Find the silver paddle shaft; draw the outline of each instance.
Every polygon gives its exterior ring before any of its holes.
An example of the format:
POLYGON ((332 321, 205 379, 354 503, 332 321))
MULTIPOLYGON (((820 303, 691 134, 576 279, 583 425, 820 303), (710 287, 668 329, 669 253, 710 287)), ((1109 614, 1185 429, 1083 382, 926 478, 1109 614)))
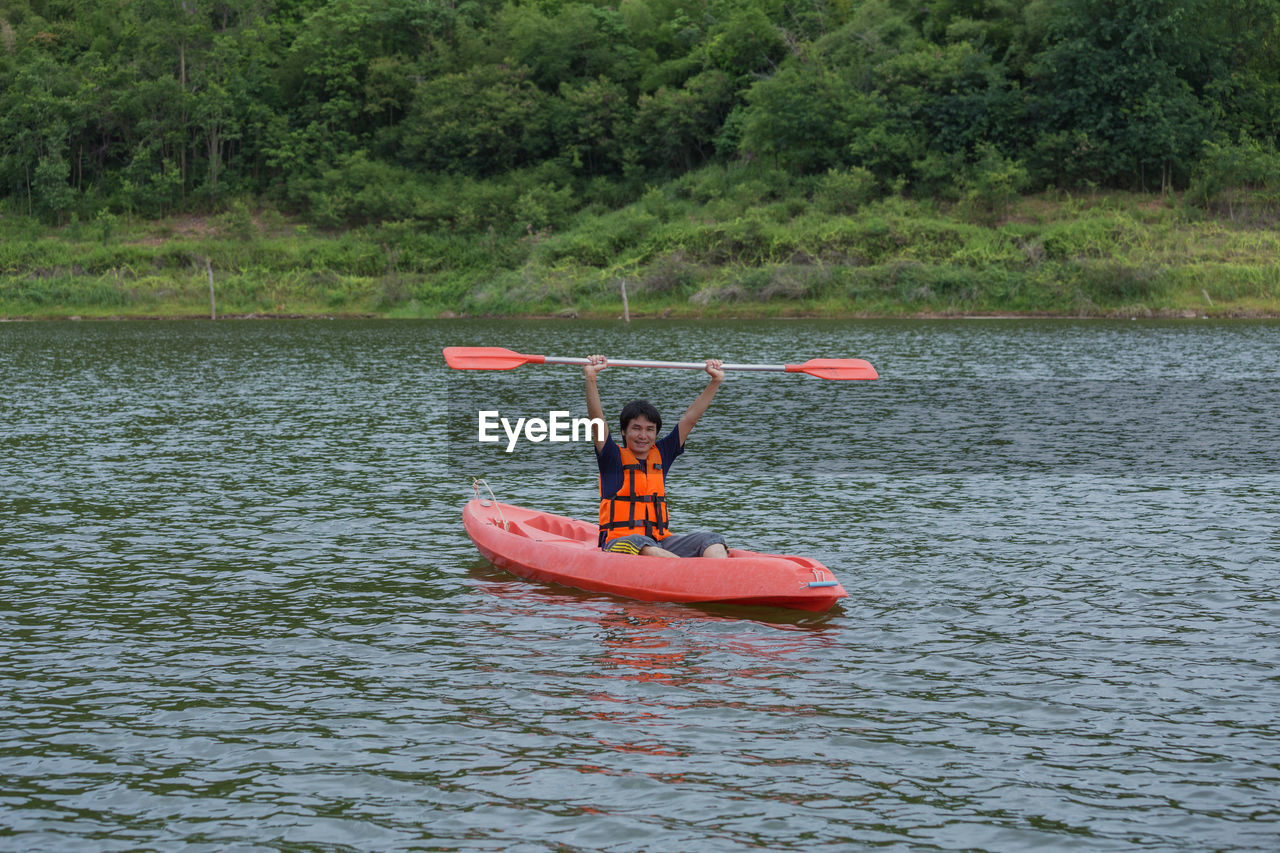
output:
MULTIPOLYGON (((706 366, 705 362, 686 362, 645 360, 609 359, 605 366, 616 367, 643 367, 704 370, 706 366)), ((721 365, 722 370, 750 371, 786 372, 786 365, 746 364, 726 364, 721 365)), ((549 364, 582 365, 590 364, 589 359, 582 357, 564 357, 546 356, 543 362, 549 364)))

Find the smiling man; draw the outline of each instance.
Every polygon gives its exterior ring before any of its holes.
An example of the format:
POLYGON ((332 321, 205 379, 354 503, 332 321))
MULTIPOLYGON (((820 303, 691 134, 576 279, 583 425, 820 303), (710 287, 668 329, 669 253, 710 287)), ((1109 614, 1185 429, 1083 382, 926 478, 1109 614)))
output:
MULTIPOLYGON (((712 532, 670 533, 665 498, 665 477, 676 457, 682 453, 689 433, 710 404, 725 376, 720 359, 707 359, 705 369, 711 379, 671 432, 660 439, 661 415, 647 400, 633 400, 624 407, 619 420, 624 443, 620 447, 609 434, 594 441, 600 477, 599 542, 602 550, 648 556, 683 557, 728 557, 724 536, 712 532)), ((604 355, 591 355, 585 368, 588 417, 604 419, 596 376, 609 365, 604 355)))

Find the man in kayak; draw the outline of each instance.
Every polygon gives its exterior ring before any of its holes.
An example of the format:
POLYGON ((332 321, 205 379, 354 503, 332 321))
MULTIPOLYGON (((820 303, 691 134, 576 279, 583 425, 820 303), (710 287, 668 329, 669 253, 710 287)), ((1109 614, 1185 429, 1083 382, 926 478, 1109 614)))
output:
MULTIPOLYGON (((659 440, 661 417, 656 408, 646 400, 633 400, 623 408, 620 419, 623 441, 621 448, 608 434, 595 442, 600 479, 599 544, 604 551, 667 557, 728 557, 727 546, 723 535, 709 532, 674 534, 669 531, 665 494, 665 476, 674 460, 682 453, 687 436, 710 404, 724 378, 720 359, 707 359, 705 369, 711 379, 671 432, 659 440)), ((588 416, 605 421, 597 385, 597 375, 608 366, 604 355, 591 355, 585 368, 588 416)))

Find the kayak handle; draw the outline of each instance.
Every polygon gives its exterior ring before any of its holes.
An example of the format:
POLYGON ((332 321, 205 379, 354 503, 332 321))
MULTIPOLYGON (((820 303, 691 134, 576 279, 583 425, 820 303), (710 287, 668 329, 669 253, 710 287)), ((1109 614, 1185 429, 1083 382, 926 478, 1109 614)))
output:
POLYGON ((494 494, 492 489, 484 479, 473 477, 473 488, 476 499, 482 506, 487 507, 491 505, 489 501, 485 501, 481 496, 480 491, 480 486, 483 485, 488 491, 492 504, 497 510, 499 519, 503 530, 510 531, 509 523, 505 519, 502 512, 501 507, 494 494))
POLYGON ((816 581, 808 582, 807 586, 811 588, 832 587, 838 585, 838 581, 816 581))

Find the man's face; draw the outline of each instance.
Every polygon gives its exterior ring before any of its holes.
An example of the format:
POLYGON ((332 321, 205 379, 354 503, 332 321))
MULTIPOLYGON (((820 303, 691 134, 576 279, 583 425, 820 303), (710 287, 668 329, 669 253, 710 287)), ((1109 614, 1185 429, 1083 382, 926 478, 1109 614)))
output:
POLYGON ((644 458, 657 439, 657 425, 646 417, 641 415, 631 420, 624 431, 625 446, 638 458, 644 458))

